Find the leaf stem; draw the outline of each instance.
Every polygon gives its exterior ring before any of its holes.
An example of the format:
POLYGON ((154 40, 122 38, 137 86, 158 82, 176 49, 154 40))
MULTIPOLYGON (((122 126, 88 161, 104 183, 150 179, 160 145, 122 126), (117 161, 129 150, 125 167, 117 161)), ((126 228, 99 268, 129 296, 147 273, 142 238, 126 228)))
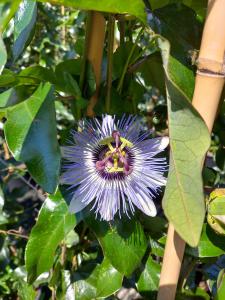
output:
POLYGON ((115 19, 113 15, 109 15, 108 26, 108 44, 107 63, 107 82, 106 101, 106 112, 109 113, 110 111, 111 94, 112 80, 112 75, 113 57, 114 38, 115 23, 115 19))
POLYGON ((117 88, 118 93, 121 94, 122 89, 125 76, 130 62, 136 48, 137 44, 138 41, 140 37, 143 32, 144 28, 142 28, 139 32, 136 38, 134 45, 133 45, 126 62, 119 82, 117 88))

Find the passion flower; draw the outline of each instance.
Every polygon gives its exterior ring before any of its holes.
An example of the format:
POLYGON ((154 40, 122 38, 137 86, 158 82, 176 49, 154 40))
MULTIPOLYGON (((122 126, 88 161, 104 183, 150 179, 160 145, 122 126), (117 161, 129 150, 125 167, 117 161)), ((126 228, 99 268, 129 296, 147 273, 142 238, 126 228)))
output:
POLYGON ((157 193, 161 186, 165 185, 166 179, 164 176, 167 166, 166 159, 155 156, 160 152, 168 145, 168 137, 158 138, 150 138, 150 131, 143 131, 139 120, 134 116, 124 116, 119 120, 109 115, 104 115, 101 122, 96 118, 89 121, 85 119, 79 127, 79 130, 72 133, 73 140, 71 141, 71 145, 62 147, 62 154, 63 160, 61 182, 63 184, 69 185, 73 192, 72 199, 69 208, 71 212, 78 212, 91 203, 91 208, 104 220, 112 220, 117 212, 121 215, 122 212, 129 216, 134 213, 136 207, 141 210, 147 215, 151 216, 155 216, 157 212, 153 199, 157 193))

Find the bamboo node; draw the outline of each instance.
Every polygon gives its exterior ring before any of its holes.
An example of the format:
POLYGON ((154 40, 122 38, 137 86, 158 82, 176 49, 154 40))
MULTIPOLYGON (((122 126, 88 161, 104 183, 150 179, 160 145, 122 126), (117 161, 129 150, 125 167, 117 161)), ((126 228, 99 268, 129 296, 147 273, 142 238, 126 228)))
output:
POLYGON ((225 77, 225 59, 224 57, 224 61, 219 61, 211 59, 205 58, 199 58, 196 60, 197 70, 197 74, 210 77, 223 78, 225 77))

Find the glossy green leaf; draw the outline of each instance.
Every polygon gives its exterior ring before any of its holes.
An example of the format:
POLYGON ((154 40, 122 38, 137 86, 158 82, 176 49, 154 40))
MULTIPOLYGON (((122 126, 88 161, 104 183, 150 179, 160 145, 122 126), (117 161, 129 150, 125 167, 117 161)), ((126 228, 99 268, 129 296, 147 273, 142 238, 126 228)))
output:
POLYGON ((206 15, 208 2, 207 0, 197 0, 199 1, 193 0, 183 0, 182 3, 191 8, 196 12, 198 19, 201 19, 199 20, 203 21, 206 15))
POLYGON ((133 15, 137 17, 144 22, 146 22, 146 16, 144 2, 140 0, 133 0, 131 3, 129 0, 117 1, 115 6, 115 0, 107 0, 109 1, 101 0, 96 1, 92 0, 48 0, 50 1, 44 0, 39 0, 37 1, 44 2, 51 2, 52 4, 56 4, 68 6, 79 9, 84 10, 92 10, 105 12, 118 13, 127 13, 133 15))
POLYGON ((157 30, 164 38, 168 39, 171 45, 171 55, 177 59, 185 65, 189 64, 189 68, 191 68, 191 50, 199 49, 200 45, 202 30, 203 28, 201 23, 196 19, 196 15, 194 11, 186 6, 181 4, 172 4, 157 10, 154 13, 156 17, 160 21, 157 25, 157 30))
POLYGON ((5 123, 4 130, 7 143, 9 148, 16 160, 25 162, 31 175, 32 175, 36 182, 42 186, 45 191, 52 193, 55 191, 58 181, 58 177, 60 165, 60 154, 57 139, 54 100, 52 85, 48 84, 41 84, 32 96, 27 100, 7 109, 7 122, 5 123))
POLYGON ((219 274, 218 276, 217 283, 217 293, 214 300, 224 300, 225 290, 225 270, 223 269, 222 269, 219 274))
POLYGON ((141 49, 139 46, 131 42, 126 42, 119 47, 118 47, 113 55, 113 79, 115 79, 120 78, 122 74, 128 58, 130 54, 131 52, 132 54, 133 55, 131 55, 128 67, 134 63, 140 55, 141 49), (133 53, 132 52, 133 49, 133 53))
POLYGON ((154 217, 150 217, 144 214, 140 216, 141 225, 142 224, 145 230, 147 230, 147 231, 151 238, 155 239, 159 239, 159 238, 166 233, 167 229, 167 220, 164 218, 158 216, 154 217))
POLYGON ((7 61, 7 54, 5 46, 1 35, 0 36, 0 74, 1 74, 4 67, 7 61))
POLYGON ((166 237, 162 236, 164 237, 160 238, 160 243, 157 241, 153 239, 150 239, 151 253, 151 254, 161 257, 163 257, 164 253, 165 243, 161 243, 161 239, 164 239, 162 240, 166 241, 166 237))
POLYGON ((139 65, 136 71, 141 73, 142 78, 143 76, 144 81, 147 86, 152 86, 158 88, 161 93, 165 96, 166 95, 165 86, 165 78, 164 71, 162 65, 162 60, 160 54, 161 53, 154 53, 150 55, 149 55, 147 59, 145 57, 143 60, 139 65))
POLYGON ((109 223, 97 220, 93 218, 90 218, 86 220, 90 228, 94 231, 103 250, 105 258, 108 258, 113 267, 117 269, 120 273, 125 275, 129 277, 135 269, 139 266, 147 248, 147 243, 145 235, 143 230, 141 226, 138 222, 133 219, 122 219, 114 222, 113 224, 109 225, 109 223))
POLYGON ((170 165, 168 179, 163 201, 163 205, 164 211, 169 221, 173 223, 176 230, 187 243, 192 246, 196 246, 199 241, 205 214, 205 209, 201 171, 202 169, 202 162, 210 144, 210 138, 208 130, 203 120, 191 104, 188 98, 173 80, 170 69, 173 62, 169 55, 170 46, 168 40, 159 40, 159 46, 161 49, 166 76, 169 125, 171 154, 170 152, 170 165))
POLYGON ((0 108, 6 108, 10 106, 16 105, 17 104, 25 99, 24 97, 26 94, 27 88, 25 91, 24 87, 13 87, 15 88, 11 88, 0 94, 0 108))
POLYGON ((211 229, 209 225, 204 224, 201 236, 198 247, 194 248, 188 247, 186 249, 186 253, 195 257, 198 257, 202 258, 207 257, 216 257, 221 255, 225 253, 225 236, 222 236, 217 234, 211 229))
POLYGON ((170 4, 174 3, 178 3, 180 4, 181 2, 195 11, 200 18, 201 20, 205 17, 207 8, 207 0, 197 0, 199 1, 193 0, 181 0, 183 1, 175 0, 151 0, 148 2, 150 2, 152 9, 157 9, 170 4))
POLYGON ((0 32, 4 32, 8 25, 11 20, 17 11, 21 1, 23 0, 13 0, 6 1, 8 0, 2 0, 0 6, 0 13, 1 17, 0 22, 0 32))
POLYGON ((1 76, 0 77, 0 87, 6 87, 13 86, 18 83, 18 80, 15 73, 14 74, 11 70, 5 69, 4 69, 1 76))
POLYGON ((159 280, 161 267, 159 263, 157 263, 153 260, 151 256, 150 255, 139 278, 137 282, 137 288, 139 293, 149 299, 153 299, 154 292, 158 290, 159 280))
POLYGON ((10 106, 11 102, 12 101, 10 100, 14 98, 14 94, 15 90, 14 92, 13 88, 10 89, 0 94, 0 108, 4 108, 5 107, 10 106))
POLYGON ((207 293, 207 292, 200 288, 198 288, 194 291, 196 292, 189 291, 185 291, 185 293, 178 293, 176 296, 175 300, 210 300, 210 296, 207 293))
POLYGON ((201 23, 196 19, 196 15, 194 11, 186 6, 181 4, 172 4, 161 8, 154 11, 154 13, 149 12, 149 24, 151 28, 170 42, 170 58, 168 62, 168 67, 170 74, 170 78, 185 94, 188 98, 192 98, 194 87, 194 71, 193 64, 195 60, 196 53, 196 49, 199 49, 200 45, 202 30, 203 28, 201 23))
POLYGON ((121 287, 122 283, 123 275, 120 273, 113 267, 108 259, 104 258, 103 262, 100 264, 89 264, 80 269, 74 274, 73 278, 75 282, 75 295, 77 300, 89 300, 101 298, 105 299, 106 298, 115 292, 121 287))
POLYGON ((63 73, 66 72, 70 73, 72 75, 80 75, 81 67, 82 60, 80 59, 68 59, 70 60, 65 60, 57 65, 55 69, 55 73, 57 78, 58 78, 58 81, 60 81, 60 79, 63 73))
POLYGON ((19 73, 18 78, 20 84, 29 84, 43 82, 49 82, 53 84, 57 83, 56 82, 56 78, 54 72, 49 68, 45 68, 41 66, 32 66, 23 70, 19 73))
POLYGON ((36 225, 32 229, 26 248, 25 259, 26 263, 26 267, 28 274, 28 282, 31 283, 42 273, 48 271, 52 266, 54 259, 54 254, 57 247, 67 234, 75 227, 76 223, 75 215, 69 214, 67 204, 58 191, 57 194, 53 196, 49 196, 45 201, 39 213, 36 225))
POLYGON ((23 51, 29 43, 31 39, 35 24, 36 20, 37 12, 37 5, 35 0, 23 0, 20 4, 19 9, 18 9, 14 18, 14 43, 12 51, 13 52, 13 56, 14 62, 21 55, 23 51))

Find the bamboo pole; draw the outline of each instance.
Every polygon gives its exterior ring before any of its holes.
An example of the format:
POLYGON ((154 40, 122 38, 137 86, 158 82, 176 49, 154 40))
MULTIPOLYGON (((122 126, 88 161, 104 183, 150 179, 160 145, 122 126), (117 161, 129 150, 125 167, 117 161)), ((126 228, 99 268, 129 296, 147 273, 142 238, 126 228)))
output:
POLYGON ((94 116, 94 106, 96 105, 99 93, 99 91, 101 80, 101 71, 103 51, 104 46, 105 32, 106 23, 104 18, 102 14, 94 11, 90 13, 90 22, 88 31, 87 36, 87 45, 86 43, 87 49, 86 48, 87 54, 87 59, 92 65, 94 71, 96 83, 96 90, 94 94, 91 98, 89 104, 87 108, 87 116, 92 117, 94 116))
MULTIPOLYGON (((192 104, 200 114, 204 120, 211 133, 225 80, 225 63, 224 59, 225 49, 225 0, 210 0, 208 3, 208 13, 205 24, 202 39, 198 62, 198 69, 195 82, 195 87, 192 104)), ((159 289, 157 300, 174 300, 175 298, 177 285, 178 280, 185 247, 185 243, 175 231, 173 225, 169 224, 167 239, 163 261, 162 269, 160 278, 159 289)))

